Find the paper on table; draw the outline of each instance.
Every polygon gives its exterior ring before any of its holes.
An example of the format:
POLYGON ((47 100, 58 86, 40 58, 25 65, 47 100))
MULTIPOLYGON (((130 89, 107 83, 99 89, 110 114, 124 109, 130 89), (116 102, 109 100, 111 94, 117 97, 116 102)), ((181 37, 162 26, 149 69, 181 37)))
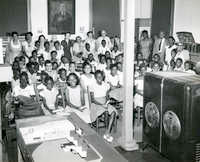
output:
POLYGON ((71 152, 67 152, 63 151, 61 147, 60 146, 63 142, 67 142, 64 140, 59 140, 55 141, 49 141, 45 142, 38 147, 33 153, 32 156, 35 162, 57 162, 55 161, 62 162, 87 162, 83 159, 79 157, 81 156, 77 155, 76 155, 71 152))
POLYGON ((63 120, 61 121, 54 121, 45 123, 35 126, 21 128, 19 129, 25 142, 25 144, 29 144, 41 142, 49 140, 64 138, 70 138, 70 131, 75 130, 75 129, 74 125, 69 121, 67 120, 63 120))

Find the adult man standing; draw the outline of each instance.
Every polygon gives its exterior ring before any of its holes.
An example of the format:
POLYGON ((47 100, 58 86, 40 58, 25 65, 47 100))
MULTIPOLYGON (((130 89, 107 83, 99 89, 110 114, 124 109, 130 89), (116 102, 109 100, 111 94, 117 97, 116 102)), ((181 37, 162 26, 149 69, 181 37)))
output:
POLYGON ((106 45, 110 50, 112 47, 111 40, 110 39, 107 35, 106 31, 104 30, 101 31, 101 35, 102 36, 98 37, 97 42, 97 48, 99 48, 103 39, 104 40, 106 41, 106 45))
POLYGON ((161 31, 160 30, 159 37, 159 38, 155 40, 154 44, 153 55, 155 54, 159 54, 160 56, 160 61, 163 62, 164 62, 164 57, 166 46, 165 32, 161 31))
POLYGON ((68 59, 70 62, 72 58, 72 54, 71 56, 72 52, 71 53, 72 49, 71 49, 73 45, 73 43, 71 39, 70 40, 71 34, 69 32, 65 34, 65 36, 64 40, 61 41, 61 45, 63 46, 64 54, 68 59))
POLYGON ((23 52, 27 59, 32 55, 32 52, 35 48, 34 41, 32 40, 32 36, 33 36, 32 32, 27 32, 25 35, 25 40, 22 44, 22 46, 23 52))

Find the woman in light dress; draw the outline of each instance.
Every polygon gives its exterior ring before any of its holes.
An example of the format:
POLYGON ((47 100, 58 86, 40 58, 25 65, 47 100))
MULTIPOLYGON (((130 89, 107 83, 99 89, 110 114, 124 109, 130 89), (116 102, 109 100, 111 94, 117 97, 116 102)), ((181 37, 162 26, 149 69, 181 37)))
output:
POLYGON ((10 64, 12 64, 16 56, 17 57, 18 57, 22 55, 22 45, 18 38, 18 33, 16 32, 12 32, 11 37, 12 35, 12 37, 9 44, 8 45, 6 56, 6 62, 10 64))
POLYGON ((143 30, 141 34, 141 39, 139 43, 140 51, 143 55, 143 58, 148 61, 149 59, 149 57, 151 53, 152 45, 152 41, 149 37, 148 35, 148 31, 144 30, 143 30))

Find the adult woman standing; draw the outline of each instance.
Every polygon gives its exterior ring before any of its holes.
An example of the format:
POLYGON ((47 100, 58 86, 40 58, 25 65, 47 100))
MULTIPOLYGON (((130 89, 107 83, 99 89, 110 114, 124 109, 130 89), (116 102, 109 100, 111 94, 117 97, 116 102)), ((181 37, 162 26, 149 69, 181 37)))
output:
POLYGON ((10 64, 12 64, 14 60, 14 58, 21 55, 22 53, 22 45, 18 38, 18 33, 16 32, 12 32, 11 37, 12 35, 12 37, 9 44, 8 43, 8 47, 6 57, 6 62, 10 64))
POLYGON ((81 59, 83 55, 84 43, 82 42, 82 38, 79 36, 77 36, 74 44, 73 45, 72 50, 73 56, 72 60, 76 62, 80 60, 81 59))
POLYGON ((39 35, 38 39, 39 43, 39 47, 38 52, 39 55, 43 54, 45 50, 44 45, 47 40, 46 39, 44 35, 39 35))
POLYGON ((139 43, 140 51, 143 55, 143 59, 148 60, 149 60, 149 57, 151 53, 152 45, 152 41, 149 37, 148 35, 148 31, 144 30, 143 30, 141 34, 141 39, 139 43))

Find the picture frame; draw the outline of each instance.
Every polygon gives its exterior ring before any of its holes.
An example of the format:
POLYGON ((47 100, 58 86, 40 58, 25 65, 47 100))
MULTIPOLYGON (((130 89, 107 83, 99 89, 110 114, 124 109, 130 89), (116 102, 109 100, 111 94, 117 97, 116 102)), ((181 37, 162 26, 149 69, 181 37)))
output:
POLYGON ((48 34, 51 35, 56 34, 54 35, 60 34, 64 34, 68 32, 69 32, 72 34, 76 33, 75 32, 75 0, 48 0, 48 34))

